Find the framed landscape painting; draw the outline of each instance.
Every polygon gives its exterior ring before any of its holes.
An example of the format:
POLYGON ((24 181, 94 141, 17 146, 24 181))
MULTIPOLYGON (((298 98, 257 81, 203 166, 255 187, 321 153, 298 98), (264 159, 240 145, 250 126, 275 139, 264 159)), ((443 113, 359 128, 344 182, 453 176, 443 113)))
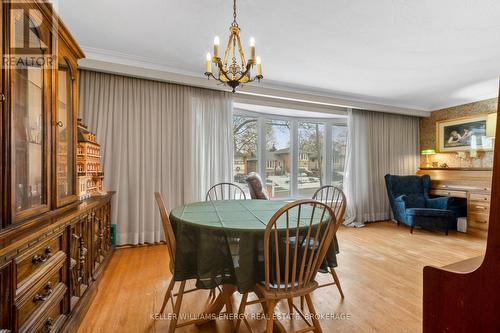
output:
POLYGON ((491 140, 486 137, 487 114, 477 116, 441 121, 436 122, 436 128, 437 148, 438 152, 454 152, 472 150, 491 150, 491 140))

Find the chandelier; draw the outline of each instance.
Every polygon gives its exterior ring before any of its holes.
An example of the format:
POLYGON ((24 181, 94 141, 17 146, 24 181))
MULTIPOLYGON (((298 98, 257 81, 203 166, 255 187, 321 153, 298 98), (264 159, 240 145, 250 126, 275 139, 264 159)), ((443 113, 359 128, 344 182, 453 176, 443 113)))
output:
POLYGON ((255 57, 255 42, 254 38, 250 38, 250 55, 248 61, 246 61, 239 35, 240 29, 236 20, 236 0, 233 0, 233 21, 230 26, 230 34, 226 49, 224 53, 224 57, 222 60, 219 55, 219 49, 220 41, 218 35, 214 39, 214 53, 213 58, 209 52, 206 57, 206 70, 205 74, 209 80, 211 77, 225 85, 231 87, 233 94, 237 86, 257 80, 259 81, 263 78, 261 66, 261 61, 259 57, 255 57), (252 77, 251 71, 254 65, 257 65, 256 75, 252 77), (212 65, 215 65, 217 72, 214 76, 212 72, 212 65))

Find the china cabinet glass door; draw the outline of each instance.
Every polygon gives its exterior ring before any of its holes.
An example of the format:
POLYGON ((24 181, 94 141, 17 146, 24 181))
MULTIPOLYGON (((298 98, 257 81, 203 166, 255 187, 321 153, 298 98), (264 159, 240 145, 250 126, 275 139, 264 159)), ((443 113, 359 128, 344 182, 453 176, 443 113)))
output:
MULTIPOLYGON (((1 75, 0 80, 0 147, 5 147, 4 134, 5 130, 4 125, 4 118, 6 107, 6 101, 3 82, 4 78, 4 69, 3 62, 0 62, 0 71, 1 75)), ((3 176, 5 172, 4 159, 3 154, 0 154, 0 187, 3 191, 0 191, 0 200, 2 203, 0 206, 0 229, 6 226, 7 220, 5 217, 6 211, 3 203, 7 200, 8 196, 3 190, 4 188, 4 181, 3 176)), ((5 55, 4 46, 4 40, 3 33, 4 27, 3 22, 4 24, 3 16, 4 8, 3 4, 0 4, 0 51, 2 55, 5 55)), ((0 329, 3 324, 0 321, 0 329)))
POLYGON ((73 103, 74 103, 73 97, 74 83, 73 74, 74 72, 70 63, 65 58, 61 58, 59 63, 57 85, 57 108, 56 131, 56 190, 57 196, 56 198, 57 206, 61 206, 70 202, 76 200, 75 155, 75 147, 76 143, 75 128, 76 127, 73 103))
POLYGON ((34 17, 28 9, 15 9, 10 11, 10 57, 17 62, 10 64, 10 79, 11 145, 10 149, 11 187, 11 201, 13 222, 49 209, 48 174, 49 152, 48 116, 47 112, 51 97, 46 94, 46 87, 50 82, 50 73, 45 62, 46 56, 50 54, 50 31, 43 26, 41 18, 34 17))

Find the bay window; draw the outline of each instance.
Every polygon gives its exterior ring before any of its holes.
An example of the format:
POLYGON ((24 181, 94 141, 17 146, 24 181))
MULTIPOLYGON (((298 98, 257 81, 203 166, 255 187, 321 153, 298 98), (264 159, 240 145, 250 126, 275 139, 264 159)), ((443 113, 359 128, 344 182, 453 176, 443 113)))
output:
POLYGON ((234 181, 248 193, 248 188, 245 181, 246 175, 251 172, 258 172, 262 177, 270 197, 278 199, 299 197, 310 198, 316 190, 325 185, 342 186, 346 156, 347 131, 346 120, 345 116, 333 115, 326 117, 311 118, 287 116, 242 110, 236 108, 233 116, 234 156, 233 168, 234 174, 234 181))

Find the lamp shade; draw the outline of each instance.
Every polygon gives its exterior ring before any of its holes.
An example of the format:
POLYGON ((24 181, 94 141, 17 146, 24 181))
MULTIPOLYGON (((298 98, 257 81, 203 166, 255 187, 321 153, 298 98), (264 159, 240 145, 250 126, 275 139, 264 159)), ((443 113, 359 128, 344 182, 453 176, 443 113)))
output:
POLYGON ((424 155, 431 155, 436 154, 436 153, 435 149, 425 149, 421 151, 421 154, 424 155))
POLYGON ((496 129, 497 117, 497 113, 490 113, 489 115, 488 113, 486 124, 486 136, 492 138, 494 138, 496 135, 496 129))

